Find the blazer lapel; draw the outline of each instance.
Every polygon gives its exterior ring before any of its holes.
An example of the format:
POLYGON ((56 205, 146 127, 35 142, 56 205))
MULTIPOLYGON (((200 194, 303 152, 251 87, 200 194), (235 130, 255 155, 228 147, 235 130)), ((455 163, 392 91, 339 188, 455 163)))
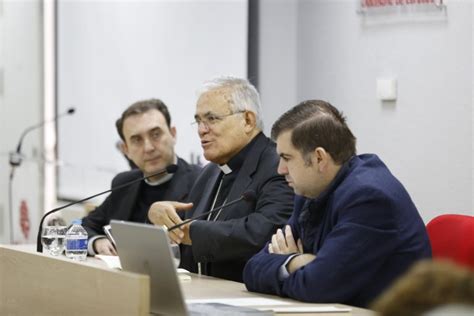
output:
POLYGON ((183 200, 186 198, 189 189, 187 180, 185 175, 187 171, 186 166, 182 163, 181 158, 178 158, 178 167, 177 171, 171 180, 167 195, 167 200, 182 202, 186 202, 183 200))
POLYGON ((204 190, 199 200, 198 204, 194 206, 194 210, 192 214, 193 217, 209 211, 208 209, 212 203, 213 198, 212 193, 214 189, 220 173, 220 169, 216 166, 212 166, 214 167, 210 174, 204 190))
MULTIPOLYGON (((256 140, 248 154, 240 170, 236 179, 233 184, 230 192, 227 198, 226 203, 230 202, 241 197, 242 194, 246 192, 252 181, 252 176, 255 172, 257 168, 260 157, 263 151, 266 147, 269 141, 268 137, 262 137, 256 140)), ((218 220, 225 220, 232 217, 232 211, 234 208, 243 207, 240 203, 238 203, 228 209, 224 208, 218 220)), ((243 201, 242 203, 247 203, 243 201)))

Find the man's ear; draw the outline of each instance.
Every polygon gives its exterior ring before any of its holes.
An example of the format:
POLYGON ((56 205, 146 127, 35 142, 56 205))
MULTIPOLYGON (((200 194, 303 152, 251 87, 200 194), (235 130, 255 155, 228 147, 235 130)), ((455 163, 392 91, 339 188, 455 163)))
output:
POLYGON ((245 126, 244 128, 246 132, 251 132, 255 129, 256 125, 256 114, 250 111, 247 111, 242 114, 244 114, 245 126))
POLYGON ((123 141, 121 141, 119 145, 120 151, 129 158, 128 155, 128 148, 127 144, 123 141))
POLYGON ((313 164, 317 164, 319 172, 320 171, 321 172, 325 170, 328 164, 330 157, 329 153, 323 148, 321 147, 316 147, 318 148, 314 149, 313 156, 313 164))
POLYGON ((177 131, 175 126, 171 126, 173 127, 169 127, 171 128, 169 129, 171 134, 173 138, 175 143, 176 143, 177 137, 177 131))

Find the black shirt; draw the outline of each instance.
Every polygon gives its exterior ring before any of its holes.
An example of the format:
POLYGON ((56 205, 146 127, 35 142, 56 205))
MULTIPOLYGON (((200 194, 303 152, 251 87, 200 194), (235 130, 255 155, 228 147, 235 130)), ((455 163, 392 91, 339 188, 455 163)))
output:
POLYGON ((134 209, 131 216, 130 221, 134 222, 143 223, 150 223, 148 219, 148 211, 150 207, 154 202, 161 201, 165 195, 169 188, 171 181, 167 181, 161 184, 153 186, 154 185, 150 185, 143 180, 140 185, 140 191, 138 199, 134 209))

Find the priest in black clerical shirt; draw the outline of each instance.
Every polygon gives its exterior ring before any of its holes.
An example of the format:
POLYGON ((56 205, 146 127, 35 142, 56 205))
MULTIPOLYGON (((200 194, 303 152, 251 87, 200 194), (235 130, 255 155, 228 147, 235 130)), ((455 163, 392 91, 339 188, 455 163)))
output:
POLYGON ((187 200, 190 189, 200 171, 200 167, 189 164, 175 155, 174 148, 176 137, 176 129, 171 124, 171 119, 167 107, 161 100, 153 99, 134 103, 127 109, 123 113, 116 123, 117 130, 122 140, 122 152, 139 168, 118 174, 112 181, 112 188, 116 187, 145 176, 151 175, 172 164, 177 164, 177 171, 173 174, 162 174, 113 191, 104 202, 83 219, 83 225, 89 236, 89 254, 97 254, 116 255, 115 249, 105 236, 103 230, 103 226, 109 224, 111 219, 125 220, 143 223, 147 222, 147 213, 151 204, 157 201, 176 200, 182 201, 187 200))
POLYGON ((206 83, 197 101, 195 120, 205 157, 210 163, 206 165, 196 181, 189 195, 190 203, 158 202, 153 204, 149 212, 149 220, 158 225, 172 226, 192 217, 198 216, 208 210, 239 198, 244 192, 255 191, 255 201, 242 201, 231 206, 221 208, 212 214, 191 222, 169 233, 170 239, 181 245, 181 266, 190 271, 241 282, 243 268, 248 259, 260 250, 276 230, 284 225, 290 216, 293 208, 293 191, 286 183, 285 179, 277 173, 279 159, 273 142, 263 134, 259 96, 257 91, 247 80, 229 77, 221 77, 206 83))

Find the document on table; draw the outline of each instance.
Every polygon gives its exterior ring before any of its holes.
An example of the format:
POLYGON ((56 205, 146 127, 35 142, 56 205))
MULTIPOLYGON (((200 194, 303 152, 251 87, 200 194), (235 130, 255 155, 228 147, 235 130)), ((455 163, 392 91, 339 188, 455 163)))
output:
POLYGON ((190 299, 186 300, 186 303, 217 303, 230 305, 237 306, 273 306, 290 305, 290 303, 274 299, 260 298, 215 298, 211 299, 190 299))
MULTIPOLYGON (((108 268, 121 270, 122 269, 119 257, 118 256, 100 255, 95 255, 95 257, 105 262, 108 268)), ((179 280, 184 281, 191 280, 191 276, 189 275, 189 271, 179 268, 177 270, 179 280)))
POLYGON ((271 310, 276 313, 331 313, 350 312, 351 308, 342 307, 338 307, 331 305, 325 306, 291 306, 269 307, 268 308, 262 307, 258 307, 259 310, 271 310))
POLYGON ((95 258, 97 258, 105 262, 107 266, 108 267, 114 269, 122 269, 119 257, 118 256, 102 255, 95 255, 95 258))
POLYGON ((306 304, 308 305, 290 306, 294 304, 288 302, 274 299, 262 298, 217 298, 213 299, 190 299, 185 302, 189 304, 198 303, 217 303, 230 305, 244 307, 254 307, 260 310, 270 310, 276 313, 325 313, 346 312, 350 312, 352 308, 346 307, 339 307, 332 305, 314 305, 306 304))

